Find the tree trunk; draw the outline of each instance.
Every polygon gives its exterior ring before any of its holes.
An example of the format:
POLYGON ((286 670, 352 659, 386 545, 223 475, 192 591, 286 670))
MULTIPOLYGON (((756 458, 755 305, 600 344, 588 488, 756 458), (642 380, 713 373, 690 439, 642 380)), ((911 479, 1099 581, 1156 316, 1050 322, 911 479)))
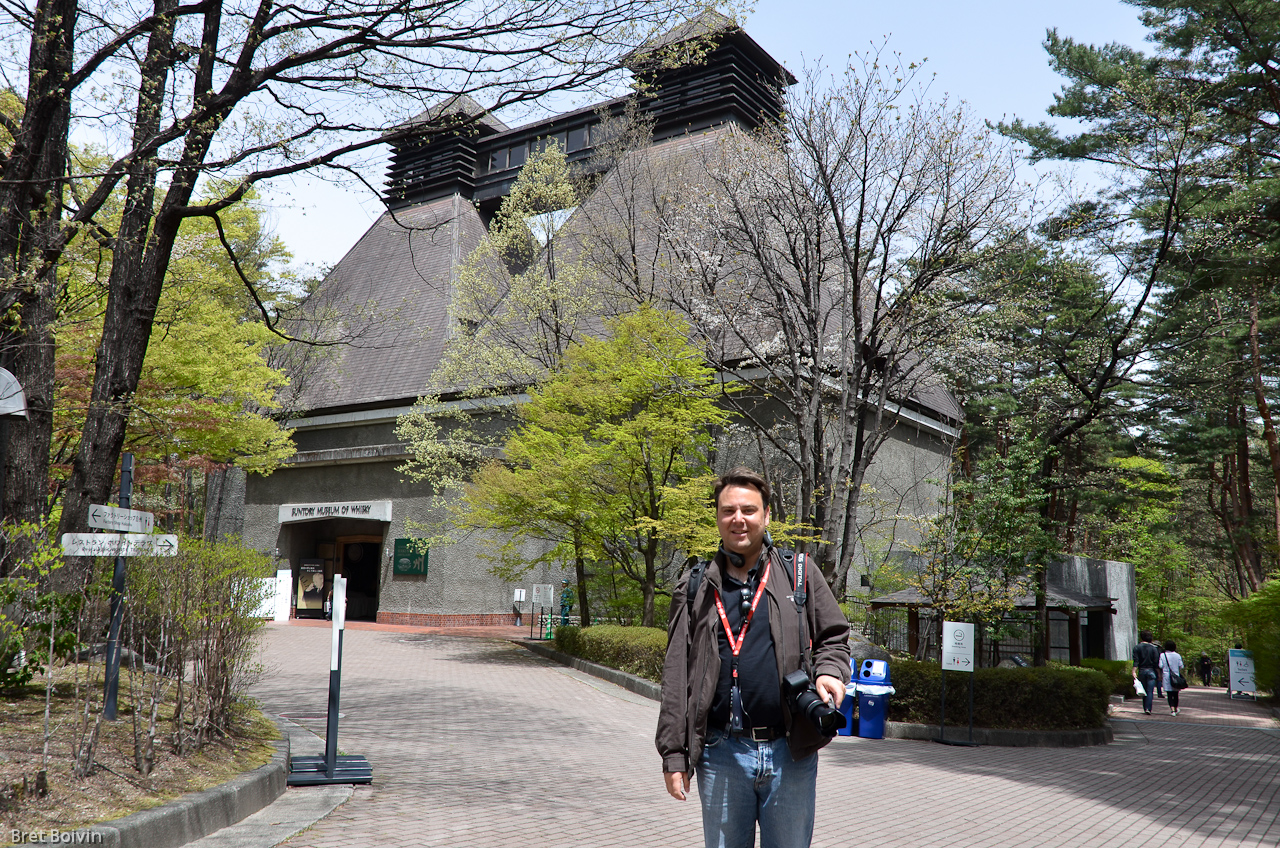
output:
POLYGON ((580 532, 575 531, 573 539, 575 558, 575 573, 577 584, 580 614, 580 623, 582 627, 590 626, 590 616, 588 602, 588 591, 582 540, 580 532))
POLYGON ((1257 411, 1263 425, 1263 435, 1267 446, 1272 479, 1273 509, 1273 517, 1276 539, 1280 542, 1280 443, 1266 396, 1262 376, 1262 363, 1259 340, 1259 287, 1255 282, 1250 301, 1250 313, 1249 332, 1251 373, 1257 411))
MULTIPOLYGON (((60 533, 85 530, 90 503, 105 502, 114 480, 115 466, 123 446, 128 418, 141 372, 173 245, 181 222, 180 212, 190 201, 198 170, 221 119, 214 115, 186 136, 181 160, 158 212, 154 205, 158 168, 158 152, 138 156, 130 166, 124 208, 115 238, 102 336, 97 352, 94 380, 87 415, 65 493, 60 533)), ((164 16, 152 31, 143 65, 133 142, 136 150, 147 150, 160 125, 172 59, 173 18, 164 16)), ((177 7, 176 0, 156 0, 156 13, 164 15, 177 7)), ((218 16, 217 3, 207 15, 218 16)))
MULTIPOLYGON (((58 298, 56 268, 60 240, 71 102, 67 90, 74 59, 74 27, 65 23, 77 19, 77 0, 46 0, 36 5, 32 23, 28 85, 21 124, 0 180, 0 312, 20 319, 0 332, 0 358, 18 380, 27 396, 28 418, 10 421, 4 468, 3 518, 14 521, 42 523, 49 510, 49 463, 55 383, 52 327, 58 298)), ((27 549, 10 549, 0 565, 0 577, 7 572, 7 563, 27 557, 27 549)))

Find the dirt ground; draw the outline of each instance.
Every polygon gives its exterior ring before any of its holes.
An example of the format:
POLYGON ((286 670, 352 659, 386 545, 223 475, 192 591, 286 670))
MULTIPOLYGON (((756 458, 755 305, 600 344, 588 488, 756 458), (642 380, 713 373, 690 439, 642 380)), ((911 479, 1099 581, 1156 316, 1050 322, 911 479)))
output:
MULTIPOLYGON (((76 698, 75 665, 54 671, 47 761, 44 756, 46 677, 38 676, 25 688, 0 692, 0 845, 7 845, 12 830, 71 830, 158 805, 188 792, 209 788, 268 762, 274 752, 272 741, 279 737, 275 726, 258 711, 245 709, 235 735, 207 743, 201 751, 183 758, 176 755, 170 742, 172 705, 162 705, 157 726, 153 770, 145 777, 135 765, 135 716, 128 669, 122 669, 119 689, 117 722, 101 722, 91 773, 81 779, 74 774, 75 752, 84 734, 84 694, 91 691, 95 709, 102 696, 102 666, 78 666, 80 698, 76 698), (38 773, 43 769, 47 776, 47 793, 37 791, 38 773)), ((136 717, 139 737, 145 745, 149 705, 136 717)))

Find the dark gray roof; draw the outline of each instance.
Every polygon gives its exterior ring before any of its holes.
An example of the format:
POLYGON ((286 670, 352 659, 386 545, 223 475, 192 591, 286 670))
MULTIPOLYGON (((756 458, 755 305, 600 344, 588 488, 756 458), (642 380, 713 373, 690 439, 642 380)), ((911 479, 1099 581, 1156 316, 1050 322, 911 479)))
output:
MULTIPOLYGON (((485 226, 473 204, 456 195, 385 213, 332 271, 313 298, 318 308, 345 319, 348 334, 360 330, 356 347, 335 350, 335 358, 304 386, 299 407, 313 411, 346 407, 405 404, 425 392, 448 344, 450 287, 457 268, 482 241, 485 226)), ((570 257, 591 231, 617 229, 626 208, 626 179, 610 172, 561 228, 558 255, 570 257)), ((697 156, 726 133, 737 131, 727 126, 701 133, 670 138, 629 156, 621 167, 642 167, 652 161, 658 174, 666 174, 699 164, 697 156)), ((669 268, 668 244, 654 232, 641 232, 638 244, 625 243, 626 252, 652 271, 645 283, 652 298, 661 299, 670 292, 664 270, 669 268)), ((913 381, 909 401, 928 413, 960 421, 964 415, 950 393, 925 381, 913 381)), ((761 333, 775 332, 762 325, 761 333)))
MULTIPOLYGON (((1053 609, 1105 609, 1114 612, 1111 598, 1084 595, 1050 583, 1046 597, 1047 607, 1053 609)), ((933 602, 917 589, 909 588, 870 600, 872 609, 887 607, 906 607, 910 606, 931 607, 933 602)), ((1036 609, 1035 594, 1026 594, 1017 598, 1015 606, 1018 610, 1036 609)))
POLYGON ((441 123, 440 119, 455 116, 465 119, 477 119, 476 123, 495 132, 502 132, 510 129, 507 125, 467 95, 455 95, 423 111, 405 123, 404 127, 441 123))
POLYGON ((423 391, 440 358, 447 336, 450 289, 456 265, 478 245, 484 233, 484 225, 473 205, 456 196, 383 214, 330 273, 308 304, 313 313, 320 309, 334 324, 326 333, 331 339, 340 333, 356 337, 354 346, 334 348, 336 357, 321 368, 302 392, 301 406, 309 411, 416 399, 423 391))
POLYGON ((734 20, 717 11, 708 10, 662 34, 651 39, 631 54, 632 57, 642 56, 647 53, 668 46, 691 40, 721 33, 737 31, 739 27, 734 20))

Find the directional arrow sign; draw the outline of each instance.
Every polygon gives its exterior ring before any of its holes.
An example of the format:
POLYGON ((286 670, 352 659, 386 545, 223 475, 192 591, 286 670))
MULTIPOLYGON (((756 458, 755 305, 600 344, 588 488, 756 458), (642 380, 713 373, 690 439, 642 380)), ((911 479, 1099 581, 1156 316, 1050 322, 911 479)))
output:
POLYGON ((942 669, 949 670, 972 672, 974 668, 974 625, 970 623, 943 621, 942 655, 942 669))
POLYGON ((88 515, 89 527, 126 533, 150 534, 154 528, 154 515, 149 512, 105 506, 91 503, 88 515))
POLYGON ((178 548, 178 537, 173 535, 109 534, 73 533, 63 535, 61 540, 64 556, 175 556, 178 548))

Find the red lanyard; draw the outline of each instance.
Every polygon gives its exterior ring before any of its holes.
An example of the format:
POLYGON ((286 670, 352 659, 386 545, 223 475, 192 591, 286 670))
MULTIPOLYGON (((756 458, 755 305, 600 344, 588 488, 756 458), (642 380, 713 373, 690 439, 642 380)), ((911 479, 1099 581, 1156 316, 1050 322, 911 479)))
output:
POLYGON ((746 617, 736 638, 733 633, 719 591, 715 596, 716 606, 733 655, 732 676, 737 679, 737 660, 745 638, 746 633, 757 606, 764 592, 770 572, 771 563, 766 559, 766 566, 746 617))

